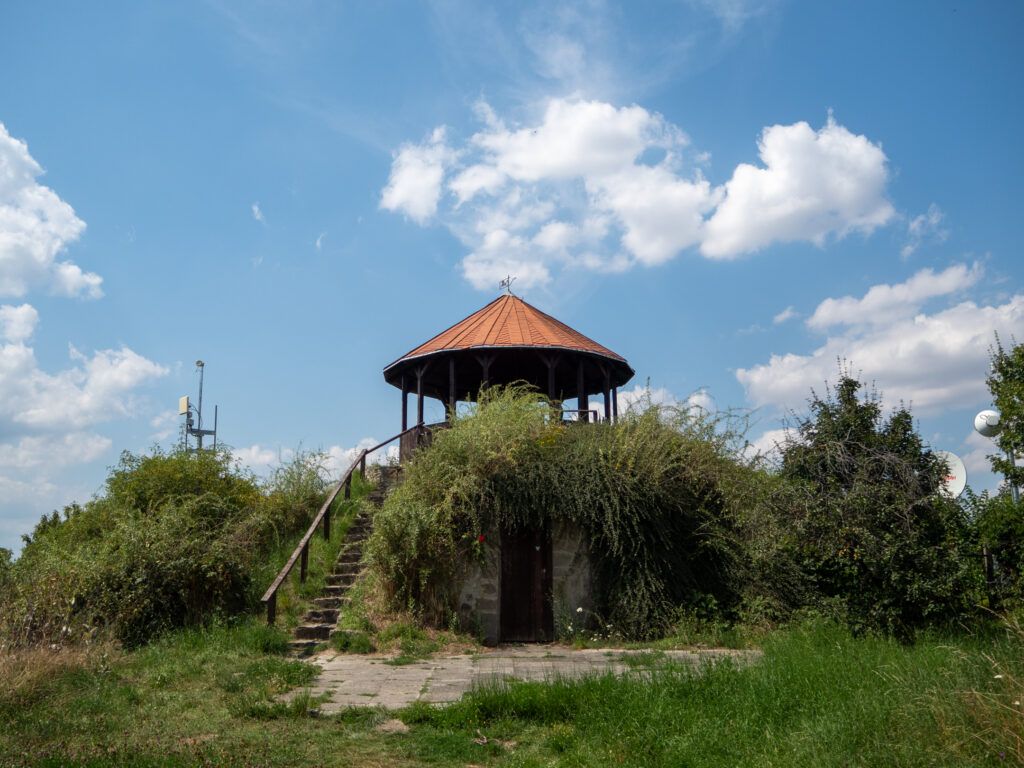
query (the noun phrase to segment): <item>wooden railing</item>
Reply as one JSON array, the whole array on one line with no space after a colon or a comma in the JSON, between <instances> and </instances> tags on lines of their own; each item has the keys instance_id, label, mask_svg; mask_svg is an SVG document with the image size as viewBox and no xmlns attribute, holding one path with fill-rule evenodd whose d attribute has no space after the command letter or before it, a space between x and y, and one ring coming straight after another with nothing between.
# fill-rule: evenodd
<instances>
[{"instance_id":1,"label":"wooden railing","mask_svg":"<svg viewBox=\"0 0 1024 768\"><path fill-rule=\"evenodd\" d=\"M307 574L310 543L318 527L322 526L324 539L329 540L331 529L331 508L339 493L344 492L343 499L350 499L351 493L352 475L358 466L361 476L365 477L367 457L371 454L406 435L423 427L422 423L409 428L386 440L360 452L332 489L297 546L261 599L266 605L268 624L274 624L276 617L276 606L277 592L294 568L296 562L300 562L300 582L305 582Z\"/></svg>"}]
</instances>

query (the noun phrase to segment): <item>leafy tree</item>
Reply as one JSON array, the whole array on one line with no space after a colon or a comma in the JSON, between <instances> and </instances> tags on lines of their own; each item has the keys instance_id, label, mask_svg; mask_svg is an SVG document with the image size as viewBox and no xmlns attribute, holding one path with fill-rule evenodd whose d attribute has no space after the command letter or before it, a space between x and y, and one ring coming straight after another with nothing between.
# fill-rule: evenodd
<instances>
[{"instance_id":1,"label":"leafy tree","mask_svg":"<svg viewBox=\"0 0 1024 768\"><path fill-rule=\"evenodd\" d=\"M881 630L908 639L917 628L951 620L968 610L973 584L969 525L961 507L938 492L947 467L926 447L915 430L911 414L903 405L884 418L879 394L860 395L863 384L844 371L837 385L822 397L812 395L810 413L783 447L782 476L791 481L796 497L790 507L796 529L796 558L822 599L840 606L853 630Z\"/></svg>"},{"instance_id":2,"label":"leafy tree","mask_svg":"<svg viewBox=\"0 0 1024 768\"><path fill-rule=\"evenodd\" d=\"M995 345L991 351L991 367L987 382L996 409L1000 411L1002 430L995 440L1003 454L989 457L994 471L1006 477L1017 486L1024 484L1024 467L1014 466L1007 457L1008 452L1020 458L1024 453L1024 346L1014 344L1007 352L997 335Z\"/></svg>"}]
</instances>

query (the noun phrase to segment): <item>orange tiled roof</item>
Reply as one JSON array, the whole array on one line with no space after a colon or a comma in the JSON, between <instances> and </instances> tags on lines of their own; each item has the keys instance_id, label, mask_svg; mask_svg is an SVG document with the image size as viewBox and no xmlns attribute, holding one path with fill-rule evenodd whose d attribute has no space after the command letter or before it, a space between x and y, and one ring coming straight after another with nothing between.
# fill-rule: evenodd
<instances>
[{"instance_id":1,"label":"orange tiled roof","mask_svg":"<svg viewBox=\"0 0 1024 768\"><path fill-rule=\"evenodd\" d=\"M478 347L531 347L561 348L595 353L625 362L624 358L513 295L503 295L470 316L411 351L398 361L446 350L468 349Z\"/></svg>"}]
</instances>

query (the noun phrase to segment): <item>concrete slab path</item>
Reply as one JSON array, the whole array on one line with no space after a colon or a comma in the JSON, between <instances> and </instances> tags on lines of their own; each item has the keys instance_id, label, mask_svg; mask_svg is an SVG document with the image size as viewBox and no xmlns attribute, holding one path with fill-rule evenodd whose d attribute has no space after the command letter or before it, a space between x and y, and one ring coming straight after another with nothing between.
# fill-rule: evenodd
<instances>
[{"instance_id":1,"label":"concrete slab path","mask_svg":"<svg viewBox=\"0 0 1024 768\"><path fill-rule=\"evenodd\" d=\"M417 701L440 703L455 701L474 687L513 679L537 681L577 678L608 673L618 675L651 673L665 659L697 668L727 657L739 663L749 663L760 656L760 652L719 649L659 651L609 649L576 649L553 645L511 645L473 655L439 656L400 666L388 664L388 657L325 652L310 660L321 667L321 673L309 690L315 697L326 694L329 698L320 707L321 713L332 714L348 707L378 706L396 710ZM630 659L645 654L651 658Z\"/></svg>"}]
</instances>

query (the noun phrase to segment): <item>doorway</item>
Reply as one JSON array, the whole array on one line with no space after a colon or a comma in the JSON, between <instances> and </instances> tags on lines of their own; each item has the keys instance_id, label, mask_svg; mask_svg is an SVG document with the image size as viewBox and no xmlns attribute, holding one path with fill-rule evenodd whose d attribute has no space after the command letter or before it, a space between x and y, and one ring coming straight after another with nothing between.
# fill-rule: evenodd
<instances>
[{"instance_id":1,"label":"doorway","mask_svg":"<svg viewBox=\"0 0 1024 768\"><path fill-rule=\"evenodd\" d=\"M548 529L544 528L501 532L501 590L500 618L502 642L544 642L553 640L552 582L552 544Z\"/></svg>"}]
</instances>

